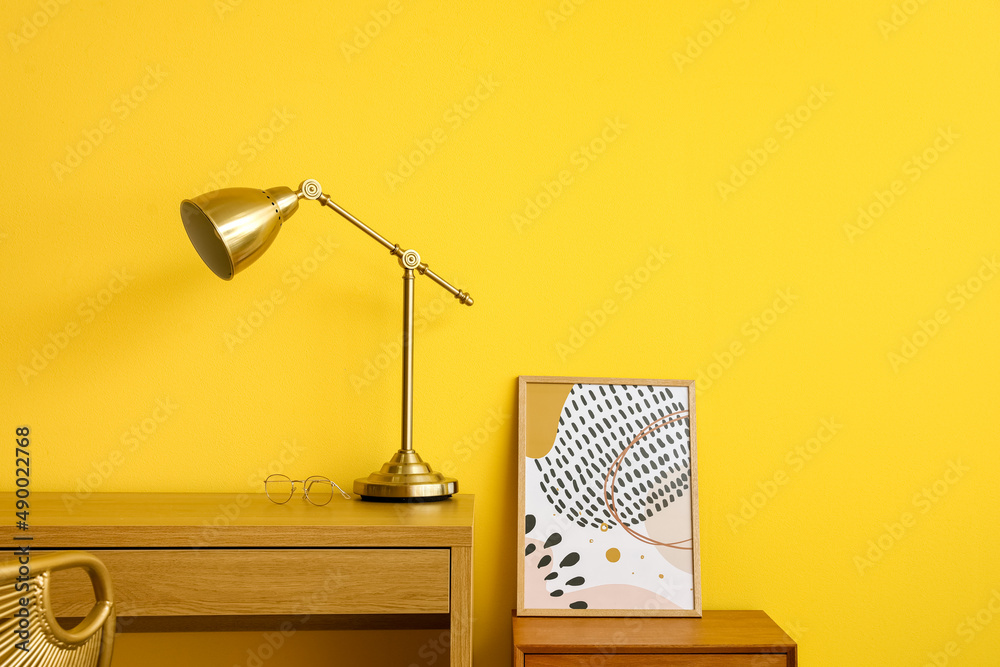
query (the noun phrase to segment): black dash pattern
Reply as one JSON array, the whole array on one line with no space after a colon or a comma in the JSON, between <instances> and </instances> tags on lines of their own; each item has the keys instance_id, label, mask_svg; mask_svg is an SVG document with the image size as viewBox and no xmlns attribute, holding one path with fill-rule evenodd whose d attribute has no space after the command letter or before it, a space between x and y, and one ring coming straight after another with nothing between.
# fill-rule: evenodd
<instances>
[{"instance_id":1,"label":"black dash pattern","mask_svg":"<svg viewBox=\"0 0 1000 667\"><path fill-rule=\"evenodd\" d=\"M534 463L543 474L540 486L555 511L569 518L579 526L599 528L603 523L612 528L618 524L609 510L610 494L605 496L603 486L608 470L630 441L651 423L669 414L685 410L688 406L675 395L678 388L629 385L592 385L576 384L561 414L555 444L548 454ZM657 429L637 442L619 464L615 487L616 511L626 525L637 525L690 493L690 418L685 418Z\"/></svg>"}]
</instances>

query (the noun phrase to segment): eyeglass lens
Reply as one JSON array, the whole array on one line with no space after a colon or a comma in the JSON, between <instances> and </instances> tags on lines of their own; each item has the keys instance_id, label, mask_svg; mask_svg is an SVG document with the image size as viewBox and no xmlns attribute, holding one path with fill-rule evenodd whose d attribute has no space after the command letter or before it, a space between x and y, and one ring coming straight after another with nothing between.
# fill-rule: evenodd
<instances>
[{"instance_id":1,"label":"eyeglass lens","mask_svg":"<svg viewBox=\"0 0 1000 667\"><path fill-rule=\"evenodd\" d=\"M287 503L290 499L294 490L294 486L291 480L287 476L279 474L271 474L265 481L265 490L267 495L270 500L276 503L281 504Z\"/></svg>"}]
</instances>

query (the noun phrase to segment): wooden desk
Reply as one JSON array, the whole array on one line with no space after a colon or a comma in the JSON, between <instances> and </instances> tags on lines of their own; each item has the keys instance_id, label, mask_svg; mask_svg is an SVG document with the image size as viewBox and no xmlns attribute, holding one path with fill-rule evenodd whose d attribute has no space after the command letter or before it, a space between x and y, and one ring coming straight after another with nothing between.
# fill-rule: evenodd
<instances>
[{"instance_id":1,"label":"wooden desk","mask_svg":"<svg viewBox=\"0 0 1000 667\"><path fill-rule=\"evenodd\" d=\"M595 664L614 667L797 667L797 648L795 642L762 611L705 611L703 618L623 618L513 617L514 667L589 667Z\"/></svg>"},{"instance_id":2,"label":"wooden desk","mask_svg":"<svg viewBox=\"0 0 1000 667\"><path fill-rule=\"evenodd\" d=\"M81 501L72 494L32 493L29 531L16 533L33 536L32 550L88 550L103 560L111 574L121 631L237 630L258 629L290 622L298 629L385 628L440 628L450 630L451 667L472 667L472 560L474 496L458 494L448 501L416 504L369 503L336 497L325 507L315 507L295 496L287 505L274 505L262 494L128 494L96 493ZM94 597L84 579L52 583L57 617L80 617L90 608ZM9 544L15 530L9 524L1 530ZM13 494L7 494L3 506L13 507Z\"/></svg>"}]
</instances>

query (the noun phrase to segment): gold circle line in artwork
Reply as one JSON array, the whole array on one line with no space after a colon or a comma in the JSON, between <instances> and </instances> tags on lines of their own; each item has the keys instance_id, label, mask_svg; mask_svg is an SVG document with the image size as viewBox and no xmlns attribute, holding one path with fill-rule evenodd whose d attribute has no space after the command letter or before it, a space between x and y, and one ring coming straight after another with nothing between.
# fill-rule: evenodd
<instances>
[{"instance_id":1,"label":"gold circle line in artwork","mask_svg":"<svg viewBox=\"0 0 1000 667\"><path fill-rule=\"evenodd\" d=\"M615 480L621 468L621 464L632 447L640 440L647 435L670 424L689 419L689 410L685 409L662 416L649 424L633 438L613 462L605 477L603 491L606 505L619 525L630 535L646 544L661 546L684 550L691 550L692 546L678 546L686 542L692 542L691 537L671 543L663 543L642 535L635 531L622 521L616 506Z\"/></svg>"}]
</instances>

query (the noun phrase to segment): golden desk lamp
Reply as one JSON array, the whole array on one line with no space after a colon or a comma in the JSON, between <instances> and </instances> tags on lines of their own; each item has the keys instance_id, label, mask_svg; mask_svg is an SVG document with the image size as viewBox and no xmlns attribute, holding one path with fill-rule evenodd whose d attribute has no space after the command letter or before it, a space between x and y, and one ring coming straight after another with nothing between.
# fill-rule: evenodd
<instances>
[{"instance_id":1,"label":"golden desk lamp","mask_svg":"<svg viewBox=\"0 0 1000 667\"><path fill-rule=\"evenodd\" d=\"M415 273L426 276L457 298L460 303L472 306L473 300L469 294L456 288L429 269L415 250L403 250L383 237L332 201L315 179L302 182L296 192L286 187L277 187L266 190L247 188L227 188L182 201L180 212L188 236L203 261L220 279L229 280L258 259L269 247L283 224L298 208L300 199L315 200L332 209L386 248L396 257L404 273L402 445L394 456L380 470L354 482L354 490L363 500L398 502L442 500L457 492L458 482L435 471L413 450L413 301Z\"/></svg>"}]
</instances>

